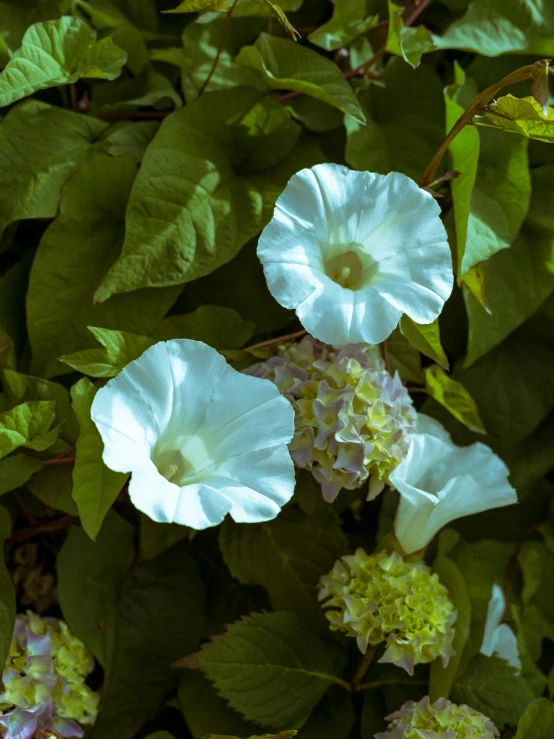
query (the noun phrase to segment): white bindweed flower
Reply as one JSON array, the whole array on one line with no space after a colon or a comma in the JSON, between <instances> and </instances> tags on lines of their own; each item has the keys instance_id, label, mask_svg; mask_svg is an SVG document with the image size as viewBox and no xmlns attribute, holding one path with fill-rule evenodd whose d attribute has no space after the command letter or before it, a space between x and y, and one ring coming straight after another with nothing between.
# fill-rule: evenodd
<instances>
[{"instance_id":1,"label":"white bindweed flower","mask_svg":"<svg viewBox=\"0 0 554 739\"><path fill-rule=\"evenodd\" d=\"M328 344L341 345L362 342L375 344L384 341L396 327L403 312L419 324L428 324L437 318L452 290L453 276L447 236L439 216L440 210L433 197L405 175L394 172L387 175L355 171L336 164L319 164L294 175L277 201L273 217L260 236L258 250L270 292L282 306L295 310L304 328L316 338Z\"/></svg>"},{"instance_id":2,"label":"white bindweed flower","mask_svg":"<svg viewBox=\"0 0 554 739\"><path fill-rule=\"evenodd\" d=\"M495 655L506 661L519 672L521 668L521 664L516 636L510 627L502 621L506 605L503 591L498 585L494 584L488 606L487 616L480 653L488 657Z\"/></svg>"},{"instance_id":3,"label":"white bindweed flower","mask_svg":"<svg viewBox=\"0 0 554 739\"><path fill-rule=\"evenodd\" d=\"M517 502L517 493L507 480L508 468L488 446L478 442L466 447L455 446L442 424L420 413L417 422L418 432L409 436L409 448L406 456L388 478L401 495L394 524L394 531L397 539L407 554L423 549L441 528L455 519Z\"/></svg>"},{"instance_id":4,"label":"white bindweed flower","mask_svg":"<svg viewBox=\"0 0 554 739\"><path fill-rule=\"evenodd\" d=\"M287 448L294 432L294 410L271 381L244 375L231 368L217 351L202 342L190 340L174 340L157 343L128 365L96 394L91 411L104 443L103 461L113 470L132 473L129 488L130 497L136 507L157 522L176 522L200 530L220 523L228 512L236 522L259 522L275 518L294 492L294 467Z\"/></svg>"}]
</instances>

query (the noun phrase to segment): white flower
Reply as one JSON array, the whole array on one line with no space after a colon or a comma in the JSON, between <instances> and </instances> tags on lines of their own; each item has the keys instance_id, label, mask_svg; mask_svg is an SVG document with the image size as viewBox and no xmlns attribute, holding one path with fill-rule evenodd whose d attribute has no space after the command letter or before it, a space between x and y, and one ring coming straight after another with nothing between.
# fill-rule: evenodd
<instances>
[{"instance_id":1,"label":"white flower","mask_svg":"<svg viewBox=\"0 0 554 739\"><path fill-rule=\"evenodd\" d=\"M452 289L453 278L450 251L445 230L439 217L440 209L433 197L405 175L394 172L385 176L373 173L352 171L342 165L320 164L294 175L277 201L273 218L261 234L258 250L270 292L282 306L295 310L304 328L317 339L329 344L380 343L390 335L404 313L421 325L431 323L439 314Z\"/></svg>"},{"instance_id":2,"label":"white flower","mask_svg":"<svg viewBox=\"0 0 554 739\"><path fill-rule=\"evenodd\" d=\"M486 445L475 443L466 447L455 446L442 424L420 413L417 422L418 432L409 436L409 448L405 458L389 477L390 483L397 489L401 496L395 519L394 530L397 539L407 554L424 548L442 527L458 518L487 510L512 504L517 502L516 492L508 482L508 468Z\"/></svg>"},{"instance_id":3,"label":"white flower","mask_svg":"<svg viewBox=\"0 0 554 739\"><path fill-rule=\"evenodd\" d=\"M294 432L294 410L271 381L241 374L229 366L220 354L204 343L190 340L175 340L155 344L96 393L91 411L105 445L103 460L113 470L132 473L128 494L136 507L158 522L176 522L200 530L220 523L228 512L236 522L258 522L275 518L294 492L294 467L287 448Z\"/></svg>"},{"instance_id":4,"label":"white flower","mask_svg":"<svg viewBox=\"0 0 554 739\"><path fill-rule=\"evenodd\" d=\"M494 584L488 606L487 616L480 653L489 657L494 654L506 661L519 672L521 668L521 664L516 636L510 627L502 621L506 605L503 591L498 585Z\"/></svg>"}]
</instances>

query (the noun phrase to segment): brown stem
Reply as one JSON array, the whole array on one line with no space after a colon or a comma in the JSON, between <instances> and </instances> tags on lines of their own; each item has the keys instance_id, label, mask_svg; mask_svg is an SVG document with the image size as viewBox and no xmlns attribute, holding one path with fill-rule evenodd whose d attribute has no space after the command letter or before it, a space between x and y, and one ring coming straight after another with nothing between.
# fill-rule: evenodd
<instances>
[{"instance_id":1,"label":"brown stem","mask_svg":"<svg viewBox=\"0 0 554 739\"><path fill-rule=\"evenodd\" d=\"M412 13L408 17L404 22L404 26L411 26L419 16L426 8L430 4L431 0L416 0L416 6Z\"/></svg>"},{"instance_id":2,"label":"brown stem","mask_svg":"<svg viewBox=\"0 0 554 739\"><path fill-rule=\"evenodd\" d=\"M71 110L74 112L76 112L78 108L77 96L76 89L76 85L71 83L70 88Z\"/></svg>"},{"instance_id":3,"label":"brown stem","mask_svg":"<svg viewBox=\"0 0 554 739\"><path fill-rule=\"evenodd\" d=\"M73 523L77 521L76 517L70 515L66 515L56 519L47 521L31 528L20 529L16 531L6 540L6 544L12 544L24 541L42 533L54 533L62 531L70 527Z\"/></svg>"},{"instance_id":4,"label":"brown stem","mask_svg":"<svg viewBox=\"0 0 554 739\"><path fill-rule=\"evenodd\" d=\"M198 98L202 95L210 81L217 67L223 48L230 22L232 13L239 0L234 0L233 4L229 8L227 12L218 47L214 61L206 79L198 91Z\"/></svg>"},{"instance_id":5,"label":"brown stem","mask_svg":"<svg viewBox=\"0 0 554 739\"><path fill-rule=\"evenodd\" d=\"M71 464L75 462L75 457L57 457L52 459L43 461L43 467L47 467L52 466L64 464Z\"/></svg>"},{"instance_id":6,"label":"brown stem","mask_svg":"<svg viewBox=\"0 0 554 739\"><path fill-rule=\"evenodd\" d=\"M355 674L350 683L350 691L354 693L358 692L362 681L368 670L374 657L376 651L377 645L372 645L366 652Z\"/></svg>"},{"instance_id":7,"label":"brown stem","mask_svg":"<svg viewBox=\"0 0 554 739\"><path fill-rule=\"evenodd\" d=\"M276 98L277 102L286 102L286 101L297 97L302 95L304 93L296 91L291 91L293 92L288 92L281 95Z\"/></svg>"},{"instance_id":8,"label":"brown stem","mask_svg":"<svg viewBox=\"0 0 554 739\"><path fill-rule=\"evenodd\" d=\"M460 117L456 122L427 166L419 182L420 187L428 186L434 180L436 173L441 161L449 146L454 139L460 132L486 104L488 104L503 87L532 78L535 70L535 65L527 65L508 75L498 82L490 86L476 97L474 101Z\"/></svg>"},{"instance_id":9,"label":"brown stem","mask_svg":"<svg viewBox=\"0 0 554 739\"><path fill-rule=\"evenodd\" d=\"M106 113L96 116L98 119L107 121L123 119L162 119L170 115L174 111L134 111L132 112Z\"/></svg>"},{"instance_id":10,"label":"brown stem","mask_svg":"<svg viewBox=\"0 0 554 739\"><path fill-rule=\"evenodd\" d=\"M288 342L300 337L304 336L307 332L303 329L294 333L269 339L254 345L246 347L244 348L248 351L262 348Z\"/></svg>"}]
</instances>

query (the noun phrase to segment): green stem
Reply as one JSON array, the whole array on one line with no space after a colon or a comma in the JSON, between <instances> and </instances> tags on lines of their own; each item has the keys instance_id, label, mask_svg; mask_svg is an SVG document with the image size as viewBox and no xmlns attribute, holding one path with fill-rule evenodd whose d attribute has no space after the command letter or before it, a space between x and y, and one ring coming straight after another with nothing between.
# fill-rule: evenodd
<instances>
[{"instance_id":1,"label":"green stem","mask_svg":"<svg viewBox=\"0 0 554 739\"><path fill-rule=\"evenodd\" d=\"M202 95L209 83L217 67L223 48L230 22L232 13L239 0L234 0L233 4L229 8L227 12L218 47L215 58L209 73L206 79L198 91L198 98Z\"/></svg>"},{"instance_id":2,"label":"green stem","mask_svg":"<svg viewBox=\"0 0 554 739\"><path fill-rule=\"evenodd\" d=\"M453 140L467 124L471 122L474 116L487 104L493 99L500 90L506 86L532 78L536 70L536 65L527 65L508 75L498 82L490 86L477 96L472 103L456 122L429 163L422 176L419 182L420 187L426 187L434 180L437 170L445 153Z\"/></svg>"},{"instance_id":3,"label":"green stem","mask_svg":"<svg viewBox=\"0 0 554 739\"><path fill-rule=\"evenodd\" d=\"M376 651L377 645L373 645L368 649L361 662L349 686L350 692L355 693L360 689L360 685L370 666Z\"/></svg>"},{"instance_id":4,"label":"green stem","mask_svg":"<svg viewBox=\"0 0 554 739\"><path fill-rule=\"evenodd\" d=\"M419 686L427 685L427 682L423 681L416 681L409 679L405 679L391 680L383 679L361 684L358 688L356 692L373 689L383 686L388 685L421 685Z\"/></svg>"}]
</instances>

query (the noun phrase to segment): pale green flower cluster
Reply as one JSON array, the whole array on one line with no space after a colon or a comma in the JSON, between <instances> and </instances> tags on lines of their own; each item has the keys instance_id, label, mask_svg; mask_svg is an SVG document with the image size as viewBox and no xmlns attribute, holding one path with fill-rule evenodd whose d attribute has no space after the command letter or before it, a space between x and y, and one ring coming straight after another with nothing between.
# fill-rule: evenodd
<instances>
[{"instance_id":1,"label":"pale green flower cluster","mask_svg":"<svg viewBox=\"0 0 554 739\"><path fill-rule=\"evenodd\" d=\"M29 611L17 617L9 654L2 676L3 691L0 695L0 724L7 732L4 737L22 739L33 736L38 729L49 729L58 731L65 736L83 736L81 725L93 724L97 714L99 694L92 691L84 682L94 666L93 656L83 643L71 633L66 623L54 618L43 618Z\"/></svg>"},{"instance_id":2,"label":"pale green flower cluster","mask_svg":"<svg viewBox=\"0 0 554 739\"><path fill-rule=\"evenodd\" d=\"M445 588L424 562L407 563L397 553L379 552L370 555L359 548L354 555L344 556L336 562L330 573L321 578L319 598L329 610L326 614L332 630L341 631L357 639L358 646L364 654L369 646L385 642L386 650L380 661L394 664L403 668L411 675L416 664L431 662L439 656L445 666L454 653L452 647L453 627L457 614Z\"/></svg>"},{"instance_id":3,"label":"pale green flower cluster","mask_svg":"<svg viewBox=\"0 0 554 739\"><path fill-rule=\"evenodd\" d=\"M390 723L386 731L375 735L375 739L420 739L424 737L436 737L436 739L493 739L501 735L494 724L487 716L464 704L458 705L444 698L439 699L432 704L427 696L417 702L409 701L402 706L400 710L386 717Z\"/></svg>"},{"instance_id":4,"label":"pale green flower cluster","mask_svg":"<svg viewBox=\"0 0 554 739\"><path fill-rule=\"evenodd\" d=\"M357 489L370 478L370 500L381 492L389 475L404 457L408 447L407 435L415 430L416 414L410 397L397 375L391 376L373 348L367 344L354 344L335 349L306 335L301 342L287 345L281 353L246 370L248 374L270 379L291 402L295 410L295 433L289 448L296 466L310 470L322 487L324 499L333 501L341 489Z\"/></svg>"}]
</instances>

